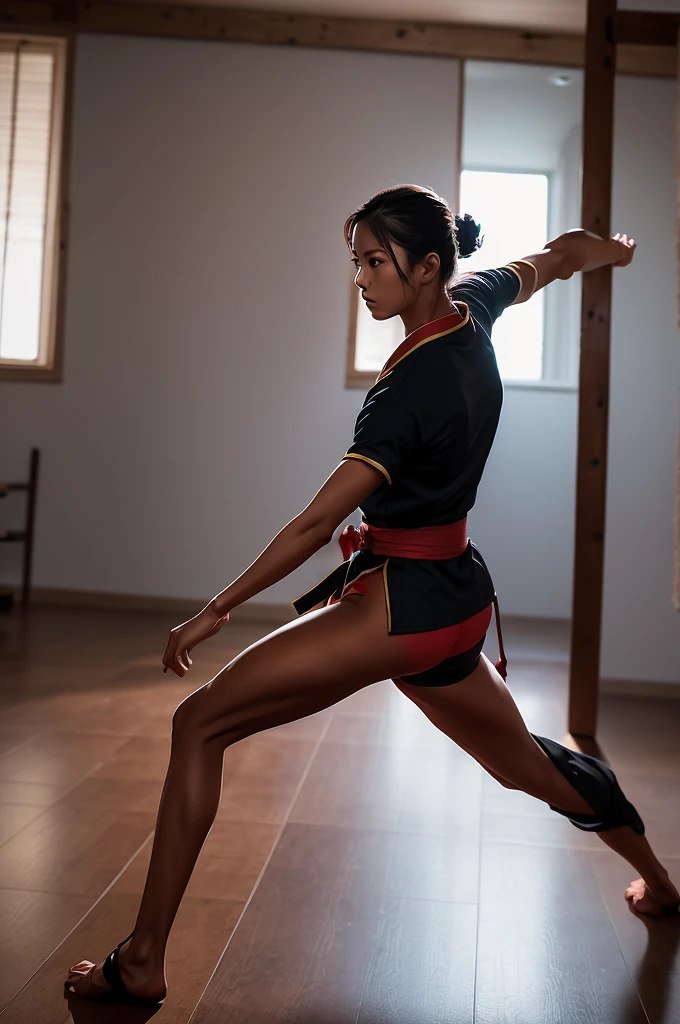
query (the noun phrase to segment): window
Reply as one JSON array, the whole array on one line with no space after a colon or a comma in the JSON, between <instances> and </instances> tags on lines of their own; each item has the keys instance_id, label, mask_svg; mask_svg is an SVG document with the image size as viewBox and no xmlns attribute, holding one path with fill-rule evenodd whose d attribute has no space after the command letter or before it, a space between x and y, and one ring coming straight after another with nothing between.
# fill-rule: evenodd
<instances>
[{"instance_id":1,"label":"window","mask_svg":"<svg viewBox=\"0 0 680 1024\"><path fill-rule=\"evenodd\" d=\"M483 246L471 256L459 261L460 273L498 266L542 250L547 240L561 232L557 226L567 187L572 192L577 184L559 168L554 173L467 169L462 170L460 188L460 211L470 213L481 226ZM548 290L542 289L527 302L507 308L494 325L492 338L501 376L504 382L562 388L577 386L580 303L580 278L575 276L567 281L555 281ZM369 387L389 355L404 338L403 324L399 316L387 321L375 321L351 283L349 361L346 385L352 387ZM571 133L578 144L581 137Z\"/></svg>"},{"instance_id":2,"label":"window","mask_svg":"<svg viewBox=\"0 0 680 1024\"><path fill-rule=\"evenodd\" d=\"M63 205L62 142L68 42L64 39L0 34L0 378L60 380L57 348L58 298L60 287L61 222Z\"/></svg>"},{"instance_id":3,"label":"window","mask_svg":"<svg viewBox=\"0 0 680 1024\"><path fill-rule=\"evenodd\" d=\"M349 315L349 332L345 387L367 389L373 384L378 373L392 352L405 337L403 321L397 316L385 321L375 321L366 305L361 299L359 290L354 283L356 268L351 265Z\"/></svg>"},{"instance_id":4,"label":"window","mask_svg":"<svg viewBox=\"0 0 680 1024\"><path fill-rule=\"evenodd\" d=\"M549 179L547 174L464 169L461 176L461 213L469 212L480 225L484 239L481 249L458 263L460 272L499 266L542 250L548 238ZM530 301L506 309L493 327L492 337L500 374L504 380L538 381L543 378L545 307L545 292L542 288Z\"/></svg>"}]
</instances>

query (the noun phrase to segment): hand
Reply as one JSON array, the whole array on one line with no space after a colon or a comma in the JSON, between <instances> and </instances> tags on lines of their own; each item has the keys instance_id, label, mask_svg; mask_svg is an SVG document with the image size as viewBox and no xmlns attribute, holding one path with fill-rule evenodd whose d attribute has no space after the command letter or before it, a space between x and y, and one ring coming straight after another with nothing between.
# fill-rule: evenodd
<instances>
[{"instance_id":1,"label":"hand","mask_svg":"<svg viewBox=\"0 0 680 1024\"><path fill-rule=\"evenodd\" d=\"M229 612L219 618L208 606L191 619L180 625L170 630L170 637L162 661L164 665L164 673L169 668L182 678L192 664L189 653L196 645L219 631L221 627L229 618Z\"/></svg>"},{"instance_id":2,"label":"hand","mask_svg":"<svg viewBox=\"0 0 680 1024\"><path fill-rule=\"evenodd\" d=\"M618 233L612 239L613 242L617 243L621 254L620 258L611 265L616 266L626 266L630 264L633 258L634 251L636 247L635 239L629 238L626 234Z\"/></svg>"}]
</instances>

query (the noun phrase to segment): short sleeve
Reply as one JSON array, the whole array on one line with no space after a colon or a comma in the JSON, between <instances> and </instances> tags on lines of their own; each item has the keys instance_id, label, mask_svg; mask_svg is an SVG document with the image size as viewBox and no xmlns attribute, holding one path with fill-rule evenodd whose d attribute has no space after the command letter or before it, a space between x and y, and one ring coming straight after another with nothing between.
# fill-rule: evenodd
<instances>
[{"instance_id":1,"label":"short sleeve","mask_svg":"<svg viewBox=\"0 0 680 1024\"><path fill-rule=\"evenodd\" d=\"M522 287L522 279L518 270L511 264L497 268L484 270L471 273L459 279L450 289L451 296L464 302L471 306L473 314L489 332L495 321L502 313L517 297Z\"/></svg>"},{"instance_id":2,"label":"short sleeve","mask_svg":"<svg viewBox=\"0 0 680 1024\"><path fill-rule=\"evenodd\" d=\"M409 396L410 389L403 380L396 385L384 380L376 383L368 392L363 406L359 413L356 421L353 441L342 459L357 458L368 462L380 470L390 485L395 481L403 464L415 449L419 438L418 420L414 403Z\"/></svg>"}]
</instances>

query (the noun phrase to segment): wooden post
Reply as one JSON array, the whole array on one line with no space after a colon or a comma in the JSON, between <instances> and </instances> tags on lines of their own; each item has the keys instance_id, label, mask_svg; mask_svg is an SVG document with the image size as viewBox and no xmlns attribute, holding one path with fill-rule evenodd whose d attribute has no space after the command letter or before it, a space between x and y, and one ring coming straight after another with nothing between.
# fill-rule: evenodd
<instances>
[{"instance_id":1,"label":"wooden post","mask_svg":"<svg viewBox=\"0 0 680 1024\"><path fill-rule=\"evenodd\" d=\"M33 557L38 482L40 459L40 449L33 447L31 451L29 479L27 490L27 499L25 519L22 583L22 609L24 613L28 610L30 598Z\"/></svg>"},{"instance_id":2,"label":"wooden post","mask_svg":"<svg viewBox=\"0 0 680 1024\"><path fill-rule=\"evenodd\" d=\"M611 266L583 274L578 429L575 544L568 719L568 730L573 735L594 738L596 729L601 631L607 461L610 344ZM614 37L616 0L588 0L585 67L583 140L582 227L604 237L610 236L615 58L616 50Z\"/></svg>"}]
</instances>

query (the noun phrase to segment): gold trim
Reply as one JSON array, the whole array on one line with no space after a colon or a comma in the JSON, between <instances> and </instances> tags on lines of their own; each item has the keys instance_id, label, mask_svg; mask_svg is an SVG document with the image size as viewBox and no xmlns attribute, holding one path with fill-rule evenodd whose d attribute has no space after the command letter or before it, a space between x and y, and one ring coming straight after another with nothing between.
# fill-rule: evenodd
<instances>
[{"instance_id":1,"label":"gold trim","mask_svg":"<svg viewBox=\"0 0 680 1024\"><path fill-rule=\"evenodd\" d=\"M531 292L528 298L532 297L535 292L538 285L538 281L539 275L537 267L530 261L525 259L521 259L512 262L516 265L522 263L531 267L534 272L534 284ZM513 265L508 264L509 268ZM521 276L520 277L520 281L522 281Z\"/></svg>"},{"instance_id":2,"label":"gold trim","mask_svg":"<svg viewBox=\"0 0 680 1024\"><path fill-rule=\"evenodd\" d=\"M391 611L388 586L387 581L387 566L389 559L387 557L382 567L383 578L387 615L387 628L389 633L391 629Z\"/></svg>"},{"instance_id":3,"label":"gold trim","mask_svg":"<svg viewBox=\"0 0 680 1024\"><path fill-rule=\"evenodd\" d=\"M513 261L515 262L505 265L506 268L511 270L517 277L520 283L520 292L523 285L523 280L520 273L518 269L516 269L516 263L519 261Z\"/></svg>"},{"instance_id":4,"label":"gold trim","mask_svg":"<svg viewBox=\"0 0 680 1024\"><path fill-rule=\"evenodd\" d=\"M468 306L466 315L463 321L454 327L442 331L428 337L419 342L401 356L383 373L382 371L376 379L375 384L390 372L405 358L420 347L426 343L448 334L453 333L464 326L469 322L470 316L469 308Z\"/></svg>"},{"instance_id":5,"label":"gold trim","mask_svg":"<svg viewBox=\"0 0 680 1024\"><path fill-rule=\"evenodd\" d=\"M342 562L335 566L333 570L307 590L307 591L300 595L289 603L294 607L295 602L300 600L309 594L315 589L320 586L329 579L337 570L339 566L350 560L345 558Z\"/></svg>"},{"instance_id":6,"label":"gold trim","mask_svg":"<svg viewBox=\"0 0 680 1024\"><path fill-rule=\"evenodd\" d=\"M352 585L364 575L373 574L378 572L382 569L382 565L364 570L357 575L353 580L345 584L338 600L342 600L346 590L350 589Z\"/></svg>"},{"instance_id":7,"label":"gold trim","mask_svg":"<svg viewBox=\"0 0 680 1024\"><path fill-rule=\"evenodd\" d=\"M341 460L342 461L347 458L356 458L365 461L381 471L386 478L389 484L393 484L391 478L387 470L379 463L365 456L355 453L346 453Z\"/></svg>"}]
</instances>

